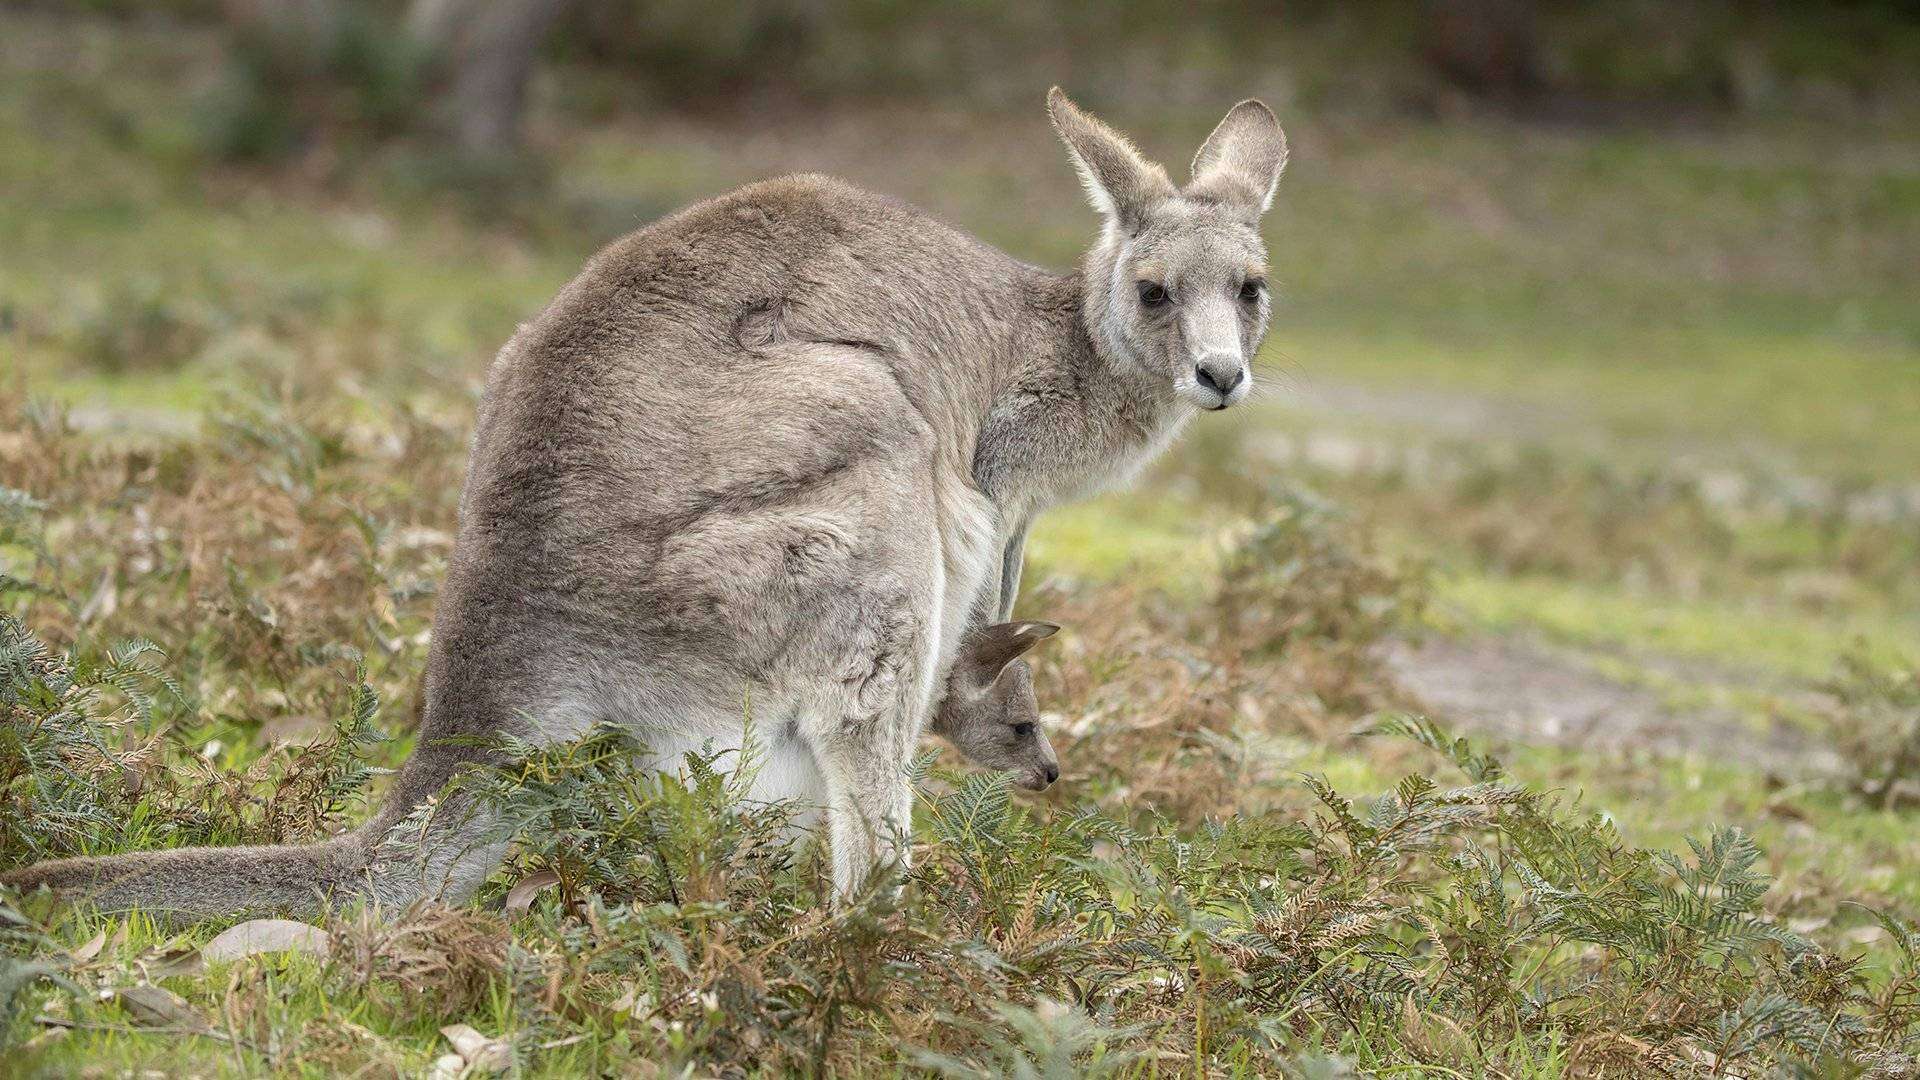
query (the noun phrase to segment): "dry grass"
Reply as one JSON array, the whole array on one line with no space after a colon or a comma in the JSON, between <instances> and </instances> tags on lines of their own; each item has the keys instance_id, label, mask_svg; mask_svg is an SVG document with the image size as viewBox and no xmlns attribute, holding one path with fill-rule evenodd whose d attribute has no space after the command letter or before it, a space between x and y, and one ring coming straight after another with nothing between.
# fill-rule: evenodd
<instances>
[{"instance_id":1,"label":"dry grass","mask_svg":"<svg viewBox=\"0 0 1920 1080\"><path fill-rule=\"evenodd\" d=\"M329 927L333 944L327 975L339 993L366 996L380 1007L432 1018L467 1014L483 1004L507 973L510 941L507 924L497 915L422 902L396 916L365 911L333 921Z\"/></svg>"}]
</instances>

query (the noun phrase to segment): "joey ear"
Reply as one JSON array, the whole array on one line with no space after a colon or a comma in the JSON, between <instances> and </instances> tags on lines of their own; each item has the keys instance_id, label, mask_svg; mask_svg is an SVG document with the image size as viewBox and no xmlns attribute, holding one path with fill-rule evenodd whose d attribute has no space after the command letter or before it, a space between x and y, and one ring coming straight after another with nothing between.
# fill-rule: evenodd
<instances>
[{"instance_id":1,"label":"joey ear","mask_svg":"<svg viewBox=\"0 0 1920 1080\"><path fill-rule=\"evenodd\" d=\"M968 676L979 689L991 685L1011 662L1060 629L1056 624L1033 621L1017 621L990 625L980 630L968 641L963 659Z\"/></svg>"},{"instance_id":2,"label":"joey ear","mask_svg":"<svg viewBox=\"0 0 1920 1080\"><path fill-rule=\"evenodd\" d=\"M1184 193L1230 204L1243 209L1249 217L1256 219L1269 207L1288 154L1287 141L1278 120L1267 106L1254 99L1235 104L1198 150L1192 164L1193 178Z\"/></svg>"},{"instance_id":3,"label":"joey ear","mask_svg":"<svg viewBox=\"0 0 1920 1080\"><path fill-rule=\"evenodd\" d=\"M1122 134L1077 107L1057 85L1048 92L1048 108L1054 127L1069 150L1069 154L1095 209L1129 230L1139 225L1146 210L1158 201L1176 193L1163 167L1146 160Z\"/></svg>"}]
</instances>

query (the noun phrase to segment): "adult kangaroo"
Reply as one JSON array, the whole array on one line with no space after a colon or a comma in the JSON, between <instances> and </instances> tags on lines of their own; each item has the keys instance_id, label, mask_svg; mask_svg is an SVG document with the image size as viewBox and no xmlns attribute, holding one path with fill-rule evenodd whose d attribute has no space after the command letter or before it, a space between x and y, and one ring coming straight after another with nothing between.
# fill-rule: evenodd
<instances>
[{"instance_id":1,"label":"adult kangaroo","mask_svg":"<svg viewBox=\"0 0 1920 1080\"><path fill-rule=\"evenodd\" d=\"M1034 268L908 206L817 175L763 181L683 210L611 244L502 350L490 371L474 435L456 547L434 621L420 742L377 817L356 832L307 847L196 849L49 862L4 875L4 883L84 896L102 905L211 916L367 899L394 909L423 894L467 898L501 858L474 808L451 803L415 813L503 733L544 744L572 739L602 720L632 725L666 764L686 748L741 739L747 702L767 745L757 793L811 799L826 811L836 896L852 896L875 866L904 859L911 797L906 770L964 634L1011 613L1028 525L1046 507L1130 477L1199 410L1223 410L1245 398L1270 307L1260 223L1286 160L1286 140L1271 110L1254 100L1234 106L1199 149L1184 187L1055 88L1048 109L1105 227L1076 274Z\"/></svg>"}]
</instances>

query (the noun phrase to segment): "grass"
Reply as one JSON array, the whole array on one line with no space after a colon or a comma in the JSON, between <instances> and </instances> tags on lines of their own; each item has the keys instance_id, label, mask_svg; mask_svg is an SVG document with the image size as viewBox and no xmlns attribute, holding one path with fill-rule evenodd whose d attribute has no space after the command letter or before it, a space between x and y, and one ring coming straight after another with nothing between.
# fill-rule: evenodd
<instances>
[{"instance_id":1,"label":"grass","mask_svg":"<svg viewBox=\"0 0 1920 1080\"><path fill-rule=\"evenodd\" d=\"M1558 1075L1712 1058L1726 1062L1898 1063L1906 1043L1904 925L1886 923L1880 952L1861 952L1860 933L1879 925L1805 885L1783 893L1751 869L1761 853L1740 832L1723 832L1674 860L1621 843L1614 824L1512 782L1499 764L1423 724L1397 723L1412 742L1351 744L1334 760L1348 779L1405 766L1462 772L1465 786L1437 786L1418 771L1356 805L1324 780L1264 777L1239 754L1192 738L1295 728L1292 718L1222 713L1140 657L1205 635L1182 621L1127 627L1081 607L1076 624L1093 628L1046 674L1061 683L1098 678L1120 652L1123 690L1141 705L1107 717L1097 737L1066 744L1088 803L1016 809L1005 777L934 775L923 794L916 879L903 910L885 898L834 918L822 914L822 860L781 839L785 810L741 804L732 783L695 757L682 780L658 781L616 731L551 751L519 752L469 786L495 803L521 850L493 893L544 872L558 882L524 914L413 909L392 926L346 913L324 922L333 950L324 962L273 955L174 976L167 966L206 942L207 931L169 936L143 920L99 922L83 912L10 916L16 933L96 995L32 987L14 1026L72 1032L26 1044L28 1072L158 1060L215 1074L417 1071L440 1050L439 1027L456 1017L500 1040L524 1075L568 1075L637 1060L775 1073L826 1068L845 1076L913 1069L1152 1075L1155 1060L1248 1075L1334 1053L1357 1064ZM1219 601L1234 631L1207 645L1255 647L1224 664L1246 696L1299 709L1302 660L1278 667L1259 660L1273 611L1243 582ZM368 781L351 754L285 765L282 786L323 773L349 793ZM42 730L77 730L117 715L62 694ZM99 784L46 798L24 828L94 806ZM117 1003L142 985L170 994L164 1022ZM83 661L36 677L119 684ZM135 796L164 819L180 813L165 789ZM81 756L66 760L98 777L130 764ZM1170 703L1200 726L1167 728L1160 709ZM1082 596L1108 611L1136 606L1136 597ZM1339 651L1345 638L1294 644ZM1213 818L1224 794L1237 813ZM1165 799L1141 797L1171 779Z\"/></svg>"},{"instance_id":2,"label":"grass","mask_svg":"<svg viewBox=\"0 0 1920 1080\"><path fill-rule=\"evenodd\" d=\"M1367 645L1408 630L1550 638L1597 670L1658 688L1682 718L1704 702L1840 742L1819 685L1848 654L1890 670L1920 654L1916 519L1858 510L1917 482L1920 207L1912 132L1758 125L1658 134L1341 116L1287 115L1296 153L1268 231L1285 303L1262 365L1267 403L1202 426L1134 488L1060 510L1035 529L1024 611L1069 627L1040 654L1038 677L1068 778L1039 800L936 769L920 805L918 877L903 908L821 916L817 854L753 842L769 825L709 787L639 788L624 810L577 783L535 801L510 783L495 791L544 828L531 828L489 897L544 869L565 873L524 912L414 912L392 933L336 913L331 957L259 956L194 974L155 975L160 955L211 936L25 905L3 928L20 966L0 970L24 1072L421 1073L451 1048L438 1029L455 1019L508 1042L523 1074L672 1070L1007 1073L1024 1061L1042 1074L1551 1075L1888 1063L1914 1047L1899 1028L1834 1044L1742 1008L1910 1015L1908 940L1849 901L1910 920L1920 908L1910 801L1866 798L1849 777L1772 776L1728 746L1615 755L1527 740L1499 748L1514 803L1495 801L1444 739L1354 737L1408 706ZM204 163L191 119L219 43L202 33L7 14L0 24L0 350L7 358L0 482L34 501L0 500L0 555L5 611L97 684L32 769L6 774L0 858L294 839L355 821L406 751L434 588L446 561L477 380L492 350L609 236L685 201L772 171L823 167L922 203L1024 256L1064 266L1094 227L1037 112L1007 118L850 105L798 133L723 117L542 121L550 183L518 198L450 198L402 151L327 170L239 171ZM1725 919L1754 931L1709 959L1692 944L1528 937L1559 901L1505 860L1540 829L1654 893L1676 881L1654 856L1731 824L1759 845L1752 868L1777 880ZM1332 792L1353 793L1358 816L1415 803L1431 844L1365 866ZM98 991L167 986L215 1035L169 1034ZM1176 163L1211 116L1115 116ZM648 862L632 806L691 824L705 846ZM1290 939L1249 944L1260 903L1324 905ZM645 892L665 869L710 891L675 899ZM30 760L15 711L0 765ZM374 699L385 742L349 723ZM1478 852L1501 869L1493 886L1463 870ZM1682 990L1650 1009L1648 970ZM1570 894L1622 901L1591 877ZM1851 753L1888 758L1885 731ZM549 841L584 837L599 863ZM110 657L130 637L159 651Z\"/></svg>"},{"instance_id":3,"label":"grass","mask_svg":"<svg viewBox=\"0 0 1920 1080\"><path fill-rule=\"evenodd\" d=\"M1920 630L1910 618L1880 619L1860 616L1819 619L1696 602L1675 602L1547 579L1461 575L1444 579L1436 591L1443 611L1464 626L1497 632L1532 630L1570 644L1737 665L1811 682L1830 674L1842 657L1866 647L1883 661L1920 651Z\"/></svg>"},{"instance_id":4,"label":"grass","mask_svg":"<svg viewBox=\"0 0 1920 1080\"><path fill-rule=\"evenodd\" d=\"M1910 375L1918 343L1910 296L1916 221L1912 142L1895 139L1882 157L1858 143L1792 130L1685 138L1493 129L1416 129L1335 139L1294 172L1275 232L1299 318L1274 343L1310 393L1315 379L1351 380L1395 391L1467 391L1546 418L1546 425L1598 429L1625 445L1653 440L1656 450L1785 450L1801 467L1906 478L1915 457L1912 426L1898 422L1917 405Z\"/></svg>"}]
</instances>

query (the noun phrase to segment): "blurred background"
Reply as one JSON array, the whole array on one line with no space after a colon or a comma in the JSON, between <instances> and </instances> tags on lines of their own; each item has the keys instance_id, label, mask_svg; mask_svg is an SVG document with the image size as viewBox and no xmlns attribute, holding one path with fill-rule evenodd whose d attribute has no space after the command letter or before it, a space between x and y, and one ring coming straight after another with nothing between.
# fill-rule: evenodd
<instances>
[{"instance_id":1,"label":"blurred background","mask_svg":"<svg viewBox=\"0 0 1920 1080\"><path fill-rule=\"evenodd\" d=\"M1 482L49 505L77 600L44 631L70 641L89 620L204 644L207 665L258 663L229 649L242 623L264 643L354 639L403 697L411 686L479 380L493 351L603 243L685 203L770 174L819 169L910 200L1029 260L1067 268L1097 230L1041 107L1056 82L1182 176L1193 150L1229 104L1258 95L1281 115L1293 152L1267 227L1279 305L1250 406L1194 423L1181 447L1134 489L1057 512L1035 538L1027 609L1047 617L1084 583L1121 582L1166 605L1211 588L1227 551L1264 551L1280 597L1359 649L1437 715L1529 746L1535 771L1596 791L1652 835L1728 818L1749 822L1791 859L1869 875L1869 887L1920 896L1907 804L1920 754L1911 659L1920 653L1920 5L1900 2L1427 2L1239 4L638 0L81 0L13 3L0 13L0 386L27 415L0 444ZM242 462L283 500L240 505L186 481L193 453ZM327 545L363 526L387 609L318 593L360 563ZM182 549L179 597L141 609L139 577L168 542ZM224 506L212 521L144 519L149 489ZM243 680L220 708L235 716L299 711ZM1815 799L1794 779L1809 764L1846 779ZM1363 715L1335 684L1309 688L1330 715ZM1276 520L1294 531L1249 550L1248 530ZM42 465L58 427L63 466Z\"/></svg>"}]
</instances>

